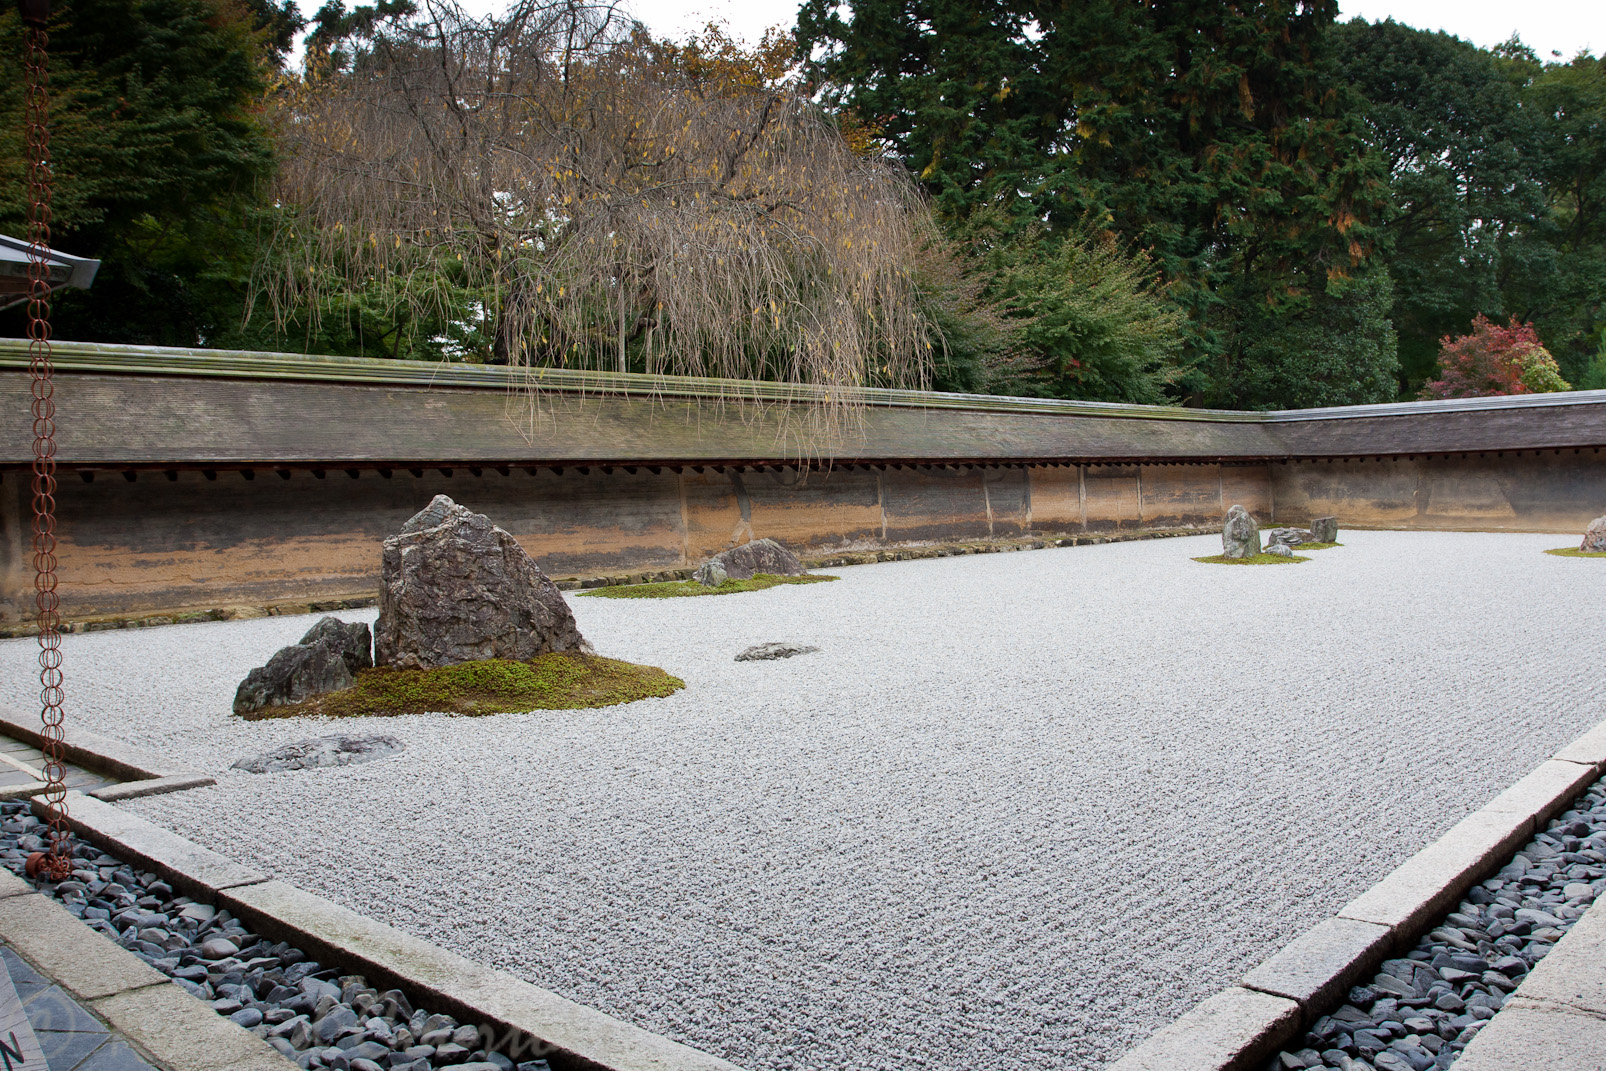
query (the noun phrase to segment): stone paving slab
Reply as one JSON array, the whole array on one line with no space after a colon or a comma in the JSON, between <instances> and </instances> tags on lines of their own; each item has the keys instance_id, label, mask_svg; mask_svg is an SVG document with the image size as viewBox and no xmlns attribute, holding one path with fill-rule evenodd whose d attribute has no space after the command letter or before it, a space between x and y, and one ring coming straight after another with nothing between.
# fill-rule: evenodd
<instances>
[{"instance_id":1,"label":"stone paving slab","mask_svg":"<svg viewBox=\"0 0 1606 1071\"><path fill-rule=\"evenodd\" d=\"M129 863L154 872L188 891L198 892L207 898L213 898L224 889L265 881L269 876L253 868L242 865L99 799L71 791L64 799L70 819L79 836Z\"/></svg>"},{"instance_id":2,"label":"stone paving slab","mask_svg":"<svg viewBox=\"0 0 1606 1071\"><path fill-rule=\"evenodd\" d=\"M1454 1071L1606 1071L1606 1020L1569 1013L1545 1006L1515 1004L1498 1013L1467 1048L1453 1066Z\"/></svg>"},{"instance_id":3,"label":"stone paving slab","mask_svg":"<svg viewBox=\"0 0 1606 1071\"><path fill-rule=\"evenodd\" d=\"M1353 919L1329 918L1308 931L1248 973L1243 980L1244 987L1297 1001L1301 1006L1307 1026L1327 1006L1339 1001L1351 985L1382 961L1391 946L1392 934L1389 927Z\"/></svg>"},{"instance_id":4,"label":"stone paving slab","mask_svg":"<svg viewBox=\"0 0 1606 1071\"><path fill-rule=\"evenodd\" d=\"M614 1071L740 1071L734 1064L675 1042L472 961L280 881L239 886L224 892L217 902L261 934L290 941L319 960L336 962L367 977L369 983L399 984L436 1009L470 1019L488 1019L509 1032L511 1049L534 1043L536 1056L556 1051L582 1066L610 1068Z\"/></svg>"},{"instance_id":5,"label":"stone paving slab","mask_svg":"<svg viewBox=\"0 0 1606 1071\"><path fill-rule=\"evenodd\" d=\"M219 1015L132 954L102 936L11 873L0 870L0 960L9 975L53 1071L287 1071L294 1066L266 1042Z\"/></svg>"},{"instance_id":6,"label":"stone paving slab","mask_svg":"<svg viewBox=\"0 0 1606 1071\"><path fill-rule=\"evenodd\" d=\"M1513 999L1548 1003L1606 1019L1606 898L1594 904L1526 977L1513 995Z\"/></svg>"},{"instance_id":7,"label":"stone paving slab","mask_svg":"<svg viewBox=\"0 0 1606 1071\"><path fill-rule=\"evenodd\" d=\"M51 1071L159 1071L125 1040L4 943L0 943L0 963L8 974Z\"/></svg>"},{"instance_id":8,"label":"stone paving slab","mask_svg":"<svg viewBox=\"0 0 1606 1071\"><path fill-rule=\"evenodd\" d=\"M160 972L83 924L58 904L38 893L0 898L0 937L73 995L86 1001L168 981ZM10 882L21 881L8 873L2 875Z\"/></svg>"},{"instance_id":9,"label":"stone paving slab","mask_svg":"<svg viewBox=\"0 0 1606 1071\"><path fill-rule=\"evenodd\" d=\"M1533 834L1534 817L1511 810L1491 811L1486 808L1464 818L1438 840L1411 857L1378 883L1338 911L1338 917L1386 926L1395 934L1395 947L1410 945L1424 925L1456 904L1469 887L1495 867L1503 863Z\"/></svg>"},{"instance_id":10,"label":"stone paving slab","mask_svg":"<svg viewBox=\"0 0 1606 1071\"><path fill-rule=\"evenodd\" d=\"M1299 1029L1301 1009L1295 1001L1234 986L1211 996L1110 1066L1107 1071L1245 1071L1256 1066Z\"/></svg>"},{"instance_id":11,"label":"stone paving slab","mask_svg":"<svg viewBox=\"0 0 1606 1071\"><path fill-rule=\"evenodd\" d=\"M290 1071L294 1064L264 1041L214 1012L211 1007L169 982L149 989L126 992L95 1001L92 1006L110 1025L153 1054L167 1071Z\"/></svg>"}]
</instances>

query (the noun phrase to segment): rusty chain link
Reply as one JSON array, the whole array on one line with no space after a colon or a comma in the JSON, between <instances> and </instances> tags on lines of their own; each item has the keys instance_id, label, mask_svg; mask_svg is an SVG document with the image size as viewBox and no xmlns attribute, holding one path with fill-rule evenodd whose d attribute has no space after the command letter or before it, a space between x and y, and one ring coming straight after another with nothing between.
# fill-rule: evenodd
<instances>
[{"instance_id":1,"label":"rusty chain link","mask_svg":"<svg viewBox=\"0 0 1606 1071\"><path fill-rule=\"evenodd\" d=\"M53 396L48 250L50 245L52 180L48 123L47 30L34 5L24 5L26 90L25 111L29 212L28 331L32 392L33 448L32 476L33 542L42 711L42 746L47 787L43 797L48 828L48 851L30 858L28 871L59 881L70 875L69 834L64 800L63 705L56 547L55 403Z\"/></svg>"}]
</instances>

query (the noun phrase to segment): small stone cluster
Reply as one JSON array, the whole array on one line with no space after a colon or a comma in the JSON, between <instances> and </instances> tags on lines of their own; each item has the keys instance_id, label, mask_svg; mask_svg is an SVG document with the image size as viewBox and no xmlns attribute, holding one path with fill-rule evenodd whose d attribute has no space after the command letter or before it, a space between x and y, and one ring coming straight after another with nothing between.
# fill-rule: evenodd
<instances>
[{"instance_id":1,"label":"small stone cluster","mask_svg":"<svg viewBox=\"0 0 1606 1071\"><path fill-rule=\"evenodd\" d=\"M693 573L693 579L704 586L717 587L729 580L747 580L760 573L772 575L795 576L803 575L807 571L797 556L773 539L763 538L727 550L708 559Z\"/></svg>"},{"instance_id":2,"label":"small stone cluster","mask_svg":"<svg viewBox=\"0 0 1606 1071\"><path fill-rule=\"evenodd\" d=\"M1386 961L1370 983L1350 989L1349 1002L1313 1024L1300 1049L1280 1052L1267 1066L1269 1071L1329 1069L1333 1071L1425 1071L1448 1068L1538 961L1606 889L1606 780L1597 782L1494 877L1478 885L1404 958Z\"/></svg>"},{"instance_id":3,"label":"small stone cluster","mask_svg":"<svg viewBox=\"0 0 1606 1071\"><path fill-rule=\"evenodd\" d=\"M307 1071L552 1071L546 1059L514 1060L497 1050L492 1030L412 1007L401 990L376 991L361 975L343 975L285 943L271 943L252 933L228 912L181 895L154 874L141 872L85 843L73 844L74 872L66 882L40 884L40 890L60 900L67 910L159 970L222 1015L260 1037ZM45 849L42 823L31 814L25 801L0 802L0 863L21 876L28 853Z\"/></svg>"},{"instance_id":4,"label":"small stone cluster","mask_svg":"<svg viewBox=\"0 0 1606 1071\"><path fill-rule=\"evenodd\" d=\"M1225 516L1222 532L1224 558L1242 560L1261 553L1292 558L1294 548L1305 543L1336 543L1338 530L1336 517L1329 516L1311 520L1309 528L1280 527L1269 530L1264 548L1260 543L1258 524L1242 505L1232 505Z\"/></svg>"}]
</instances>

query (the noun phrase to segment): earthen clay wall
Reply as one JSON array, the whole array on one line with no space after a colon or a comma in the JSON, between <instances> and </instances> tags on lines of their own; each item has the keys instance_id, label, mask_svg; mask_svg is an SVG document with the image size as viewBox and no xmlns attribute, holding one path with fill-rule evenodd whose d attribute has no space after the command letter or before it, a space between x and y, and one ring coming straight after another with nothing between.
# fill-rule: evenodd
<instances>
[{"instance_id":1,"label":"earthen clay wall","mask_svg":"<svg viewBox=\"0 0 1606 1071\"><path fill-rule=\"evenodd\" d=\"M1267 465L1200 464L1169 466L844 466L810 472L795 466L614 471L497 469L408 472L334 471L259 471L249 481L239 472L146 472L130 481L116 474L64 479L59 502L61 595L68 618L344 599L376 592L380 542L436 494L445 493L508 529L552 576L649 572L682 568L746 539L772 536L810 556L903 544L1216 524L1225 504L1241 501L1266 515L1271 499ZM0 625L19 622L30 610L33 595L27 549L27 490L19 472L0 477Z\"/></svg>"},{"instance_id":2,"label":"earthen clay wall","mask_svg":"<svg viewBox=\"0 0 1606 1071\"><path fill-rule=\"evenodd\" d=\"M1336 514L1342 526L1576 533L1606 509L1606 392L1253 414L869 390L839 439L811 454L789 438L812 414L781 386L572 373L539 400L539 429L509 418L534 411L497 369L60 343L58 347L60 593L67 618L340 601L374 594L381 540L439 492L493 517L556 577L637 574L681 569L737 542L768 535L812 556L913 544L1160 528L1216 528L1226 507L1241 502L1265 523ZM0 339L0 633L20 627L33 603L27 470L32 433L25 351ZM763 404L730 404L733 389Z\"/></svg>"}]
</instances>

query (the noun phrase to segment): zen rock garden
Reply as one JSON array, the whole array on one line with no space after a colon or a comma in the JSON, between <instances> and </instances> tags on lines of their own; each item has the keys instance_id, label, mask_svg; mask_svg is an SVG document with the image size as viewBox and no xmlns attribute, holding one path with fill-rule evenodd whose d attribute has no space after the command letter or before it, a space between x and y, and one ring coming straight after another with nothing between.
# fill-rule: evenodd
<instances>
[{"instance_id":1,"label":"zen rock garden","mask_svg":"<svg viewBox=\"0 0 1606 1071\"><path fill-rule=\"evenodd\" d=\"M264 666L251 670L236 692L233 713L248 718L325 715L420 713L436 709L466 713L495 713L538 708L600 706L668 694L684 684L661 670L598 657L581 632L561 591L507 531L440 494L382 544L379 613L375 628L327 617L317 622L297 643L277 651ZM796 555L767 537L731 548L704 561L689 584L642 586L703 589L718 593L783 582L835 579L810 575ZM382 738L323 737L239 762L237 768L260 772L349 764L392 753ZM737 660L774 660L819 650L812 646L771 643L739 653Z\"/></svg>"},{"instance_id":2,"label":"zen rock garden","mask_svg":"<svg viewBox=\"0 0 1606 1071\"><path fill-rule=\"evenodd\" d=\"M638 603L561 594L560 605L490 517L439 503L372 553L388 607L301 618L270 618L69 636L87 729L165 751L218 784L116 805L225 857L568 998L755 1071L833 1067L896 1071L912 1066L1095 1071L1243 972L1221 949L1276 948L1320 920L1599 718L1585 619L1606 592L1606 571L1541 555L1556 536L1354 531L1299 574L1230 574L1188 560L1224 550L1219 533L842 567L840 581ZM311 1071L519 1067L534 1060L409 991L403 1007L386 981L244 921L205 913L127 859L93 850L59 901ZM1518 884L1434 924L1434 941L1312 1018L1279 1067L1394 1070L1458 1051L1550 936L1582 908L1602 841L1573 818L1532 848ZM1320 604L1328 641L1284 646L1245 673L1223 663L1222 648L1249 623L1265 635L1296 635ZM507 606L476 603L463 621L437 613L427 592L460 583L465 569L514 593ZM1245 555L1337 533L1316 523L1270 523L1235 510ZM1512 657L1495 661L1465 620L1492 614L1512 624ZM1421 779L1421 761L1454 738L1458 778ZM35 651L0 644L0 687L22 679ZM450 644L391 624L404 619L459 629ZM465 660L433 667L388 663L405 651ZM1468 564L1502 579L1499 590L1464 585ZM500 638L547 624L563 639ZM215 940L238 950L213 960L202 947ZM1434 664L1399 655L1426 643ZM160 719L140 696L164 694Z\"/></svg>"},{"instance_id":3,"label":"zen rock garden","mask_svg":"<svg viewBox=\"0 0 1606 1071\"><path fill-rule=\"evenodd\" d=\"M1328 516L1313 519L1308 528L1279 527L1268 530L1263 547L1258 523L1245 507L1235 504L1229 508L1222 525L1222 552L1219 556L1194 559L1201 562L1247 564L1274 564L1283 561L1307 561L1294 551L1324 549L1337 545L1338 526L1336 517Z\"/></svg>"}]
</instances>

